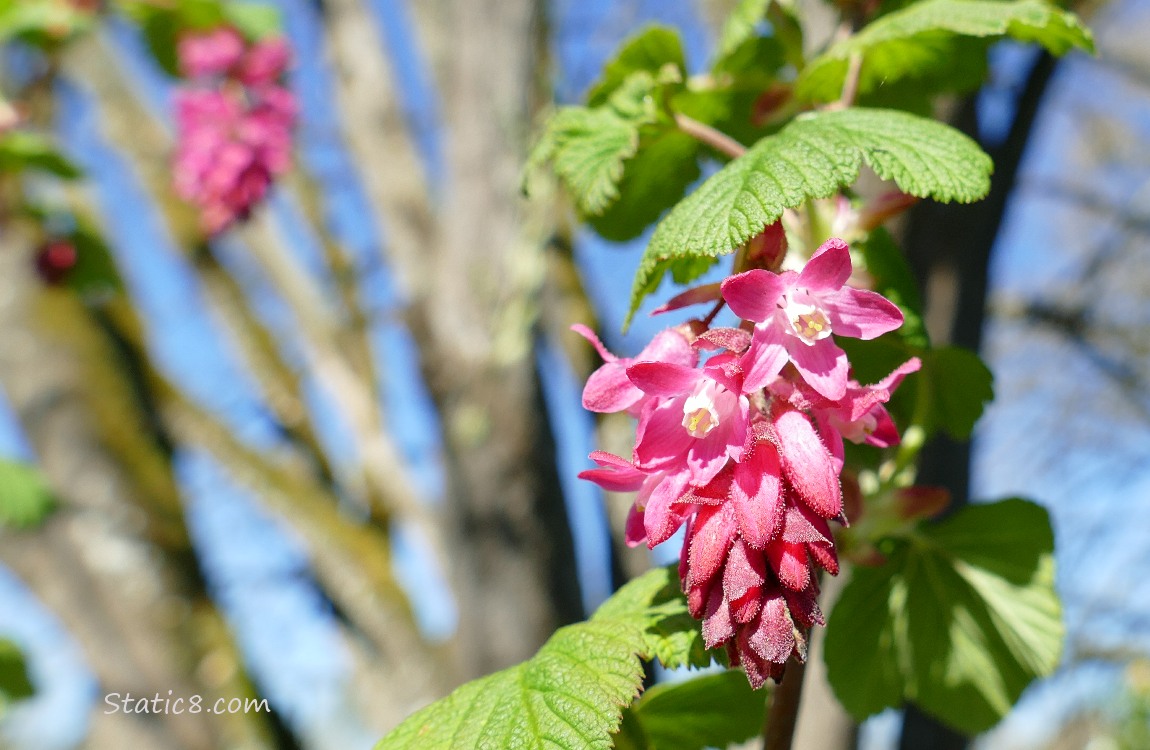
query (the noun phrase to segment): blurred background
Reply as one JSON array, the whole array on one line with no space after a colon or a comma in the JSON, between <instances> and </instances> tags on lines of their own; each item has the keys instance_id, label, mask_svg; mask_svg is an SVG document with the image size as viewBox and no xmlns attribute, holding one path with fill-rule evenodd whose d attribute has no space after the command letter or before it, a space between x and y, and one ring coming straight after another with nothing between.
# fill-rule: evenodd
<instances>
[{"instance_id":1,"label":"blurred background","mask_svg":"<svg viewBox=\"0 0 1150 750\"><path fill-rule=\"evenodd\" d=\"M681 27L692 67L701 71L731 1L699 0L275 0L292 55L282 86L293 97L294 145L291 168L273 166L270 192L220 231L174 189L190 124L178 97L194 83L163 68L176 52L148 22L150 11L76 0L0 1L0 86L22 124L50 137L61 161L14 169L13 145L0 146L0 678L22 652L34 695L10 703L0 722L0 747L18 749L368 748L406 715L464 681L527 658L558 625L581 619L624 580L678 553L625 549L619 531L629 502L574 480L594 446L625 452L629 423L582 412L579 390L599 360L569 325L594 324L613 352L631 356L669 319L641 317L625 337L618 333L643 240L613 245L580 228L564 196L537 188L529 202L519 192L522 164L538 123L555 104L578 101L623 38L651 21ZM899 231L925 293L932 338L981 349L995 373L997 397L970 446L939 442L926 452L923 480L949 484L959 498L1033 497L1053 512L1068 633L1063 666L974 748L1150 749L1150 158L1150 1L1113 0L1076 7L1095 29L1099 56L1070 55L1059 63L1018 44L993 48L991 83L967 99L944 102L945 117L979 139L998 165L991 198L975 206L918 205ZM816 683L800 718L800 748L883 750L966 746L914 711L886 713L854 728ZM218 716L111 713L107 694L266 698L272 710ZM76 23L48 46L4 25L20 8L58 6ZM815 0L805 9L811 46L832 33L831 9Z\"/></svg>"}]
</instances>

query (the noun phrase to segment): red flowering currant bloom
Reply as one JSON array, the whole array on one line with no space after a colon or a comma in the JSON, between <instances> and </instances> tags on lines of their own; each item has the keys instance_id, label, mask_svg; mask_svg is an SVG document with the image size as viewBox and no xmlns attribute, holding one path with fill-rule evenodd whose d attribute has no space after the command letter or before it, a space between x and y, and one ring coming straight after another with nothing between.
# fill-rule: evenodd
<instances>
[{"instance_id":1,"label":"red flowering currant bloom","mask_svg":"<svg viewBox=\"0 0 1150 750\"><path fill-rule=\"evenodd\" d=\"M583 406L590 411L605 413L625 411L637 416L649 398L627 377L627 367L636 362L662 362L692 368L697 364L698 354L683 333L675 328L666 329L658 333L646 347L634 358L621 358L611 353L588 327L577 323L570 328L585 338L596 348L605 363L590 376L584 388L582 399Z\"/></svg>"},{"instance_id":2,"label":"red flowering currant bloom","mask_svg":"<svg viewBox=\"0 0 1150 750\"><path fill-rule=\"evenodd\" d=\"M815 390L828 399L839 400L845 395L849 367L845 353L833 341L831 334L871 340L902 325L903 317L898 307L877 293L844 286L852 271L848 245L841 240L832 238L821 246L800 273L789 271L779 274L757 269L730 277L722 285L723 297L737 315L756 324L750 348L742 359L747 391L759 390L775 379L789 360Z\"/></svg>"},{"instance_id":3,"label":"red flowering currant bloom","mask_svg":"<svg viewBox=\"0 0 1150 750\"><path fill-rule=\"evenodd\" d=\"M663 471L694 486L707 485L723 468L729 459L737 461L742 457L749 424L749 402L742 389L742 376L732 355L721 354L714 357L701 369L663 362L638 362L627 368L627 374L633 384L646 394L659 399L646 404L640 417L634 454L635 466L648 471Z\"/></svg>"},{"instance_id":4,"label":"red flowering currant bloom","mask_svg":"<svg viewBox=\"0 0 1150 750\"><path fill-rule=\"evenodd\" d=\"M239 63L244 56L245 44L243 37L233 28L222 27L206 33L184 36L179 40L177 49L180 73L187 78L197 78L223 75Z\"/></svg>"},{"instance_id":5,"label":"red flowering currant bloom","mask_svg":"<svg viewBox=\"0 0 1150 750\"><path fill-rule=\"evenodd\" d=\"M293 128L297 114L294 95L274 83L282 76L289 61L288 47L283 40L266 40L245 51L243 38L233 29L223 28L204 35L186 37L180 42L181 69L204 87L183 89L177 93L176 108L178 143L174 167L176 193L199 208L202 227L209 234L218 234L236 221L247 217L255 206L264 199L274 178L290 168Z\"/></svg>"}]
</instances>

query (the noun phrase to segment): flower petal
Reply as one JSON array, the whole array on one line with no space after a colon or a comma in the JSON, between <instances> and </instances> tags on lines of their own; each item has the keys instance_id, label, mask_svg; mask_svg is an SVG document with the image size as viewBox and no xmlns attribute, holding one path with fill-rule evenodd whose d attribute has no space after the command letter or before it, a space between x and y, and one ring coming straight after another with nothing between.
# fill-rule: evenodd
<instances>
[{"instance_id":1,"label":"flower petal","mask_svg":"<svg viewBox=\"0 0 1150 750\"><path fill-rule=\"evenodd\" d=\"M598 337L588 326L581 324L574 324L569 329L586 338L595 348L605 362L612 362L618 358L608 350Z\"/></svg>"},{"instance_id":2,"label":"flower petal","mask_svg":"<svg viewBox=\"0 0 1150 750\"><path fill-rule=\"evenodd\" d=\"M796 286L806 289L811 292L840 290L853 272L848 243L838 238L830 238L818 248L799 274Z\"/></svg>"},{"instance_id":3,"label":"flower petal","mask_svg":"<svg viewBox=\"0 0 1150 750\"><path fill-rule=\"evenodd\" d=\"M832 457L805 415L797 411L786 409L776 414L773 420L773 427L777 436L781 460L786 476L796 493L809 508L824 518L834 518L842 512L842 494Z\"/></svg>"},{"instance_id":4,"label":"flower petal","mask_svg":"<svg viewBox=\"0 0 1150 750\"><path fill-rule=\"evenodd\" d=\"M602 413L612 413L625 410L637 403L643 396L642 391L636 387L627 376L625 368L618 362L608 362L596 370L588 379L582 394L582 404L587 410Z\"/></svg>"},{"instance_id":5,"label":"flower petal","mask_svg":"<svg viewBox=\"0 0 1150 750\"><path fill-rule=\"evenodd\" d=\"M783 505L781 469L777 451L772 443L764 441L755 444L752 453L736 466L730 496L742 538L753 548L762 549L781 530L783 518Z\"/></svg>"},{"instance_id":6,"label":"flower petal","mask_svg":"<svg viewBox=\"0 0 1150 750\"><path fill-rule=\"evenodd\" d=\"M637 468L648 470L668 468L678 470L683 467L685 454L695 439L682 426L683 404L685 399L681 397L668 400L661 403L649 403L640 417L637 429L637 440L633 453L633 459Z\"/></svg>"},{"instance_id":7,"label":"flower petal","mask_svg":"<svg viewBox=\"0 0 1150 750\"><path fill-rule=\"evenodd\" d=\"M834 293L820 296L820 301L830 314L832 329L836 335L869 340L896 329L902 325L904 317L900 309L895 304L876 292L844 287Z\"/></svg>"},{"instance_id":8,"label":"flower petal","mask_svg":"<svg viewBox=\"0 0 1150 750\"><path fill-rule=\"evenodd\" d=\"M684 517L678 508L673 507L673 503L683 492L687 486L686 476L682 474L670 474L665 476L650 488L650 495L645 500L643 519L648 548L653 548L670 538L683 523Z\"/></svg>"},{"instance_id":9,"label":"flower petal","mask_svg":"<svg viewBox=\"0 0 1150 750\"><path fill-rule=\"evenodd\" d=\"M649 395L660 396L674 396L691 391L702 376L700 371L688 366L659 362L637 362L626 368L627 375L633 385Z\"/></svg>"},{"instance_id":10,"label":"flower petal","mask_svg":"<svg viewBox=\"0 0 1150 750\"><path fill-rule=\"evenodd\" d=\"M658 332L643 350L632 360L638 362L649 361L662 362L690 367L694 367L698 360L698 353L682 332L674 327Z\"/></svg>"},{"instance_id":11,"label":"flower petal","mask_svg":"<svg viewBox=\"0 0 1150 750\"><path fill-rule=\"evenodd\" d=\"M810 345L805 344L793 337L788 337L785 346L792 362L809 385L820 394L835 402L845 395L849 371L849 363L844 352L829 338L817 341Z\"/></svg>"},{"instance_id":12,"label":"flower petal","mask_svg":"<svg viewBox=\"0 0 1150 750\"><path fill-rule=\"evenodd\" d=\"M778 275L762 269L756 269L729 277L722 284L722 294L731 310L742 319L758 322L765 321L772 316L777 308L778 300L786 290L786 284Z\"/></svg>"},{"instance_id":13,"label":"flower petal","mask_svg":"<svg viewBox=\"0 0 1150 750\"><path fill-rule=\"evenodd\" d=\"M721 287L719 283L715 282L691 288L675 296L651 312L652 316L694 305L718 300L721 295Z\"/></svg>"},{"instance_id":14,"label":"flower petal","mask_svg":"<svg viewBox=\"0 0 1150 750\"><path fill-rule=\"evenodd\" d=\"M769 324L755 327L750 347L740 360L744 373L743 392L750 393L762 388L778 376L790 357L783 343L788 334Z\"/></svg>"}]
</instances>

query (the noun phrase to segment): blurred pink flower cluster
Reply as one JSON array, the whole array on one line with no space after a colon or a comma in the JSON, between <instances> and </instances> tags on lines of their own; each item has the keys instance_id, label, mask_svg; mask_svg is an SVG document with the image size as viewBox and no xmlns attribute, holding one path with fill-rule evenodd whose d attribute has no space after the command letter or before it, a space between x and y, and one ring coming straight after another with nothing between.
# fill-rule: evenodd
<instances>
[{"instance_id":1,"label":"blurred pink flower cluster","mask_svg":"<svg viewBox=\"0 0 1150 750\"><path fill-rule=\"evenodd\" d=\"M720 300L743 320L737 328L713 328L703 320L662 331L635 359L616 358L582 325L574 328L595 345L606 361L589 379L582 395L586 408L600 412L626 411L638 418L636 441L630 460L597 450L590 456L599 466L579 475L613 491L638 491L627 525L627 543L655 546L686 526L679 573L692 615L700 619L707 648L724 645L733 666L742 664L753 687L781 677L788 658L805 659L808 630L825 621L818 605L818 568L837 575L839 565L830 520L846 524L842 492L843 439L887 448L900 438L884 405L903 378L921 366L912 358L876 385L863 385L851 379L848 359L831 335L869 340L900 326L904 320L899 308L879 294L846 286L852 267L847 243L833 238L820 247L801 272L758 269L735 275L693 296ZM702 350L715 352L702 361Z\"/></svg>"},{"instance_id":2,"label":"blurred pink flower cluster","mask_svg":"<svg viewBox=\"0 0 1150 750\"><path fill-rule=\"evenodd\" d=\"M207 33L184 36L178 46L180 70L187 82L176 94L178 141L174 167L176 193L199 208L202 228L209 234L217 234L248 215L266 195L273 179L290 168L292 133L298 110L293 94L281 82L291 59L291 50L283 38L270 38L251 44L232 28L223 27Z\"/></svg>"}]
</instances>

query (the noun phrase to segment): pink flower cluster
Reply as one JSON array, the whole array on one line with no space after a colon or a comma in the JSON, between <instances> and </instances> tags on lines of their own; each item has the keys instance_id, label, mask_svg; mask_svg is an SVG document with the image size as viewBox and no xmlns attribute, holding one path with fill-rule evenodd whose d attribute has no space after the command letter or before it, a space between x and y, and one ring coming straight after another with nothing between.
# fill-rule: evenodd
<instances>
[{"instance_id":1,"label":"pink flower cluster","mask_svg":"<svg viewBox=\"0 0 1150 750\"><path fill-rule=\"evenodd\" d=\"M831 335L871 339L901 326L904 317L895 305L877 293L845 286L852 269L847 243L833 238L822 246L800 272L747 271L724 280L718 292L743 323L737 328L709 328L702 321L660 332L635 359L615 358L585 326L574 328L595 345L607 362L590 377L583 393L584 406L598 412L627 411L638 418L636 443L630 460L597 450L590 456L599 466L579 475L613 491L638 491L627 525L627 542L655 547L686 525L679 573L692 615L700 619L707 647L725 646L732 665L742 665L753 687L781 677L788 658L805 659L808 629L824 622L818 603L818 568L837 575L839 565L830 520L846 523L840 479L844 439L884 447L897 443L899 435L884 405L903 378L921 366L912 358L879 383L865 386L850 378L848 359ZM702 350L715 352L701 362Z\"/></svg>"},{"instance_id":2,"label":"pink flower cluster","mask_svg":"<svg viewBox=\"0 0 1150 750\"><path fill-rule=\"evenodd\" d=\"M265 196L273 179L290 168L292 131L298 113L295 98L281 82L291 58L290 49L283 38L271 38L250 45L235 29L225 27L203 34L184 36L178 46L180 70L189 83L178 91L176 102L178 142L174 168L176 193L199 208L202 227L208 234L217 234L248 215Z\"/></svg>"}]
</instances>

